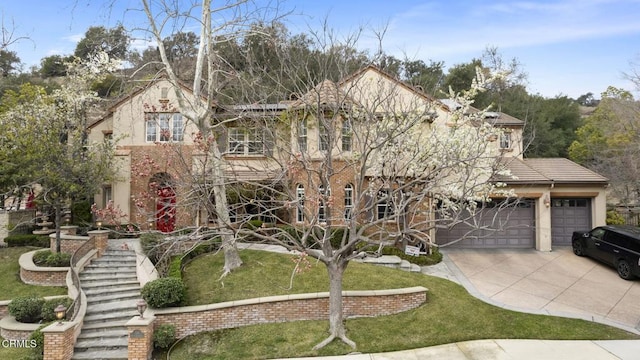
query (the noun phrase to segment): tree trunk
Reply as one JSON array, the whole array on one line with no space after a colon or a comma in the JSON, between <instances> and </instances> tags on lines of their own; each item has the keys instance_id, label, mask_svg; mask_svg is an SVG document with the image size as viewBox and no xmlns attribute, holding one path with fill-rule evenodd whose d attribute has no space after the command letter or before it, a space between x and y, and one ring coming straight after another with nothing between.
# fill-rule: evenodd
<instances>
[{"instance_id":1,"label":"tree trunk","mask_svg":"<svg viewBox=\"0 0 640 360\"><path fill-rule=\"evenodd\" d=\"M330 281L329 312L329 321L330 325L329 332L329 336L324 340L312 348L315 350L322 348L337 338L350 346L354 349L356 348L356 343L347 338L343 315L342 283L343 275L348 263L347 261L340 259L333 259L328 263L326 265Z\"/></svg>"},{"instance_id":2,"label":"tree trunk","mask_svg":"<svg viewBox=\"0 0 640 360\"><path fill-rule=\"evenodd\" d=\"M221 232L222 242L222 246L225 256L225 262L221 278L242 265L242 261L239 255L235 240L235 236L230 229L230 218L226 190L224 172L222 166L222 156L217 146L217 142L214 142L211 147L212 157L212 168L211 175L215 183L213 189L215 204L217 224Z\"/></svg>"}]
</instances>

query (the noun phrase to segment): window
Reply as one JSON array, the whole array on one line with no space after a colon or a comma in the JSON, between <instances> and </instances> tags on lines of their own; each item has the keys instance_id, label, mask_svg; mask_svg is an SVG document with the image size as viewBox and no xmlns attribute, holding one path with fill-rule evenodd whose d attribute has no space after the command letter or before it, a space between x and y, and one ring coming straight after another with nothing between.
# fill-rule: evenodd
<instances>
[{"instance_id":1,"label":"window","mask_svg":"<svg viewBox=\"0 0 640 360\"><path fill-rule=\"evenodd\" d=\"M391 217L394 213L394 207L392 199L390 190L386 189L378 190L377 214L377 220L385 219Z\"/></svg>"},{"instance_id":2,"label":"window","mask_svg":"<svg viewBox=\"0 0 640 360\"><path fill-rule=\"evenodd\" d=\"M352 131L351 122L348 120L344 120L342 124L342 150L345 151L352 151Z\"/></svg>"},{"instance_id":3,"label":"window","mask_svg":"<svg viewBox=\"0 0 640 360\"><path fill-rule=\"evenodd\" d=\"M326 205L325 200L324 200L326 196L330 196L330 188L327 192L322 185L319 188L319 193L318 214L318 222L323 223L327 222Z\"/></svg>"},{"instance_id":4,"label":"window","mask_svg":"<svg viewBox=\"0 0 640 360\"><path fill-rule=\"evenodd\" d=\"M503 132L500 136L500 148L503 149L511 149L512 142L511 137L511 133L509 132Z\"/></svg>"},{"instance_id":5,"label":"window","mask_svg":"<svg viewBox=\"0 0 640 360\"><path fill-rule=\"evenodd\" d=\"M330 140L329 133L327 128L329 125L329 121L328 119L324 119L318 124L319 138L319 150L321 151L325 151L329 150L329 146Z\"/></svg>"},{"instance_id":6,"label":"window","mask_svg":"<svg viewBox=\"0 0 640 360\"><path fill-rule=\"evenodd\" d=\"M346 184L344 190L344 219L347 220L351 220L353 211L353 195L354 197L353 185L349 184Z\"/></svg>"},{"instance_id":7,"label":"window","mask_svg":"<svg viewBox=\"0 0 640 360\"><path fill-rule=\"evenodd\" d=\"M106 207L109 202L112 201L112 187L109 185L105 185L103 188L102 197L103 205Z\"/></svg>"},{"instance_id":8,"label":"window","mask_svg":"<svg viewBox=\"0 0 640 360\"><path fill-rule=\"evenodd\" d=\"M155 142L184 141L184 122L180 113L146 113L146 142Z\"/></svg>"},{"instance_id":9,"label":"window","mask_svg":"<svg viewBox=\"0 0 640 360\"><path fill-rule=\"evenodd\" d=\"M254 128L250 129L242 128L229 128L228 147L230 154L249 155L264 154L264 149L261 130Z\"/></svg>"},{"instance_id":10,"label":"window","mask_svg":"<svg viewBox=\"0 0 640 360\"><path fill-rule=\"evenodd\" d=\"M299 184L296 189L296 197L297 201L296 214L296 221L299 222L304 222L304 206L305 190L303 185Z\"/></svg>"},{"instance_id":11,"label":"window","mask_svg":"<svg viewBox=\"0 0 640 360\"><path fill-rule=\"evenodd\" d=\"M299 151L307 151L307 133L308 131L306 118L305 120L301 120L298 125L298 145Z\"/></svg>"}]
</instances>

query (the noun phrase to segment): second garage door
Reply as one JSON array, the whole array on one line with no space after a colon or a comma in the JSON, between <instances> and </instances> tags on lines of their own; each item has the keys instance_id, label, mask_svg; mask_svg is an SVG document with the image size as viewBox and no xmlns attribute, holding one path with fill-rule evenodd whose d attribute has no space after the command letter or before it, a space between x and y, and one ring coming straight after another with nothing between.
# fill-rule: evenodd
<instances>
[{"instance_id":1,"label":"second garage door","mask_svg":"<svg viewBox=\"0 0 640 360\"><path fill-rule=\"evenodd\" d=\"M520 200L512 206L504 207L495 205L484 208L481 212L475 216L475 225L458 224L450 228L439 228L436 232L436 243L440 245L469 248L533 248L535 243L535 215L534 202L530 200Z\"/></svg>"},{"instance_id":2,"label":"second garage door","mask_svg":"<svg viewBox=\"0 0 640 360\"><path fill-rule=\"evenodd\" d=\"M552 198L551 217L552 245L563 246L567 246L571 245L571 238L574 231L586 231L591 229L591 214L590 199L586 198Z\"/></svg>"}]
</instances>

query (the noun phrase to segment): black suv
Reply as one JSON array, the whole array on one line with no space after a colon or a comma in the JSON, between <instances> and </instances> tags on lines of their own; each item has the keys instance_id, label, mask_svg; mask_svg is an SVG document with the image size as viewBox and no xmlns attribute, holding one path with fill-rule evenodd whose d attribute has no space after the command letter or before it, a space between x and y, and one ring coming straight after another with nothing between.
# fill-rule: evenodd
<instances>
[{"instance_id":1,"label":"black suv","mask_svg":"<svg viewBox=\"0 0 640 360\"><path fill-rule=\"evenodd\" d=\"M629 226L599 226L588 232L580 231L574 231L572 238L572 246L574 254L581 256L588 256L601 261L616 268L620 277L627 280L631 279L635 276L640 276L640 228Z\"/></svg>"}]
</instances>

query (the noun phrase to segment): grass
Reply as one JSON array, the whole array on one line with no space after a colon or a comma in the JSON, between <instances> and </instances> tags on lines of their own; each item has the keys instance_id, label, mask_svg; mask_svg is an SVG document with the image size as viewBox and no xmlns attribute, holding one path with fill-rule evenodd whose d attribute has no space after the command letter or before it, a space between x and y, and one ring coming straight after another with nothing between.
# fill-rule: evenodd
<instances>
[{"instance_id":1,"label":"grass","mask_svg":"<svg viewBox=\"0 0 640 360\"><path fill-rule=\"evenodd\" d=\"M351 319L347 321L348 336L358 344L358 351L365 353L385 352L479 339L553 339L576 340L640 339L640 337L616 328L581 320L520 313L489 305L469 295L463 287L443 279L381 267L352 262L345 273L344 290L357 290L423 286L429 289L427 303L416 309L397 315L372 318ZM245 264L221 281L216 280L221 272L223 261L223 254L209 255L196 259L185 268L184 279L188 289L187 299L190 305L201 304L273 295L323 291L328 289L327 275L323 265L312 260L311 269L294 277L293 288L289 289L290 278L294 265L291 256L243 249L241 256ZM171 360L238 359L255 359L312 356L342 355L352 351L348 346L336 341L316 352L310 349L327 336L328 321L302 321L289 323L260 325L196 334L178 343L171 352Z\"/></svg>"},{"instance_id":2,"label":"grass","mask_svg":"<svg viewBox=\"0 0 640 360\"><path fill-rule=\"evenodd\" d=\"M4 344L0 348L0 359L12 360L29 359L33 352L31 348L23 347L18 347L14 345L9 343L8 340L4 340L4 338L0 337L0 344Z\"/></svg>"},{"instance_id":3,"label":"grass","mask_svg":"<svg viewBox=\"0 0 640 360\"><path fill-rule=\"evenodd\" d=\"M0 248L0 274L3 275L0 281L0 299L5 300L9 300L23 296L36 296L38 297L60 295L67 295L67 287L54 287L31 285L26 284L21 281L19 273L20 271L18 260L21 254L37 249L32 247L10 247L8 248Z\"/></svg>"}]
</instances>

